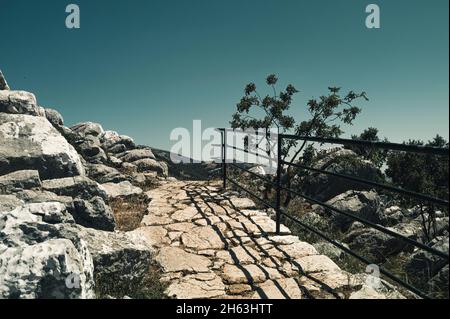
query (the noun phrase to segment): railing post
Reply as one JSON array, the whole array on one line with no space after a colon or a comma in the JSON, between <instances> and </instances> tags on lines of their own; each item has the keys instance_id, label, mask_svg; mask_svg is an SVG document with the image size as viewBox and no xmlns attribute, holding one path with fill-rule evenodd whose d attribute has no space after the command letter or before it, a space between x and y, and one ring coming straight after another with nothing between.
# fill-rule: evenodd
<instances>
[{"instance_id":1,"label":"railing post","mask_svg":"<svg viewBox=\"0 0 450 319\"><path fill-rule=\"evenodd\" d=\"M226 153L226 141L227 143L226 136L226 129L225 129L221 132L223 133L222 138L222 159L223 177L223 190L226 190L226 180L227 176Z\"/></svg>"},{"instance_id":2,"label":"railing post","mask_svg":"<svg viewBox=\"0 0 450 319\"><path fill-rule=\"evenodd\" d=\"M280 133L278 131L277 140L277 165L276 186L276 232L278 236L280 234L281 214L281 177L282 170L281 155L281 141L282 141Z\"/></svg>"}]
</instances>

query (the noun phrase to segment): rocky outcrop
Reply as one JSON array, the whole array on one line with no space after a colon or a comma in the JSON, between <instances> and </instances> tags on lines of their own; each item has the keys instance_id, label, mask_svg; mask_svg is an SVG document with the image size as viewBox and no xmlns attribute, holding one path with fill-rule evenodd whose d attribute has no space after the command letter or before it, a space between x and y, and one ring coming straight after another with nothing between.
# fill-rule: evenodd
<instances>
[{"instance_id":1,"label":"rocky outcrop","mask_svg":"<svg viewBox=\"0 0 450 319\"><path fill-rule=\"evenodd\" d=\"M17 171L1 176L0 177L0 193L9 194L23 190L41 187L41 181L39 176L39 172L34 170L26 170L22 171Z\"/></svg>"},{"instance_id":2,"label":"rocky outcrop","mask_svg":"<svg viewBox=\"0 0 450 319\"><path fill-rule=\"evenodd\" d=\"M86 199L90 199L97 196L102 198L106 200L107 196L106 191L99 184L85 176L76 176L74 177L70 177L58 179L52 179L43 181L43 189L54 193L61 196L65 196L78 197Z\"/></svg>"},{"instance_id":3,"label":"rocky outcrop","mask_svg":"<svg viewBox=\"0 0 450 319\"><path fill-rule=\"evenodd\" d=\"M382 175L379 169L374 166L370 161L363 160L357 156L354 152L350 150L337 148L325 152L319 155L312 165L313 168L351 176L356 176L363 179L374 181L378 181ZM312 173L299 181L294 182L294 185L298 184L298 187L302 189L306 194L312 196L317 199L322 201L326 201L338 195L351 190L370 190L370 187L363 184L350 181L345 181L341 178L329 175L317 173Z\"/></svg>"},{"instance_id":4,"label":"rocky outcrop","mask_svg":"<svg viewBox=\"0 0 450 319\"><path fill-rule=\"evenodd\" d=\"M80 175L84 175L84 169L79 156L75 150L53 126L49 123L45 117L17 114L0 113L0 159L0 174L4 174L19 170L38 170L41 179L46 179Z\"/></svg>"},{"instance_id":5,"label":"rocky outcrop","mask_svg":"<svg viewBox=\"0 0 450 319\"><path fill-rule=\"evenodd\" d=\"M115 183L106 183L101 185L106 192L108 197L111 199L131 197L141 195L143 192L141 188L134 186L129 182L127 181L123 181L125 182Z\"/></svg>"},{"instance_id":6,"label":"rocky outcrop","mask_svg":"<svg viewBox=\"0 0 450 319\"><path fill-rule=\"evenodd\" d=\"M377 193L373 191L348 191L335 197L328 201L327 204L342 211L359 217L377 224L382 224L385 219L384 212L381 206L381 200ZM330 211L331 216L330 217L331 222L339 229L345 232L350 227L354 220L342 214L336 212Z\"/></svg>"},{"instance_id":7,"label":"rocky outcrop","mask_svg":"<svg viewBox=\"0 0 450 319\"><path fill-rule=\"evenodd\" d=\"M64 125L64 121L62 115L57 111L53 109L47 108L45 108L45 116L50 123L56 128L59 128L63 126Z\"/></svg>"},{"instance_id":8,"label":"rocky outcrop","mask_svg":"<svg viewBox=\"0 0 450 319\"><path fill-rule=\"evenodd\" d=\"M108 148L119 144L125 147L120 155L127 161L154 157L150 149L134 149L135 145L131 138L110 131L106 133L99 124L87 122L76 125L71 128L65 127L62 116L55 110L39 106L33 93L19 91L10 91L0 71L0 298L93 298L114 292L120 297L123 292L132 291L148 272L153 252L151 245L142 244L141 238L127 233L115 232L116 222L108 200L116 196L125 197L135 194L143 195L141 189L129 183L136 180L136 176L118 171L125 162L107 153ZM99 183L106 184L107 188L102 187ZM152 173L145 171L143 175Z\"/></svg>"},{"instance_id":9,"label":"rocky outcrop","mask_svg":"<svg viewBox=\"0 0 450 319\"><path fill-rule=\"evenodd\" d=\"M31 93L23 91L0 90L0 112L3 113L18 114L22 114L38 116L45 116L45 111L37 105L36 97Z\"/></svg>"}]
</instances>

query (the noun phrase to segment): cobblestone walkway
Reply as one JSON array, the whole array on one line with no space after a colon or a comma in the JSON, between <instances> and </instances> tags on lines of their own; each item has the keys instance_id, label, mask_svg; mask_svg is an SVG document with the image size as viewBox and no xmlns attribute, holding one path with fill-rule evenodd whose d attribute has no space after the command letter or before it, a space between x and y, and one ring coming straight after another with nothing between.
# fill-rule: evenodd
<instances>
[{"instance_id":1,"label":"cobblestone walkway","mask_svg":"<svg viewBox=\"0 0 450 319\"><path fill-rule=\"evenodd\" d=\"M284 226L281 227L282 234L275 236L275 222L264 212L256 209L254 202L248 199L221 194L219 185L202 182L190 182L172 181L164 184L160 187L147 193L152 200L149 206L149 213L144 217L141 227L134 231L156 249L156 261L162 269L163 273L161 280L168 284L167 295L178 298L297 298L345 298L346 291L361 287L356 278L343 271L330 258L319 254L313 246L301 241Z\"/></svg>"}]
</instances>

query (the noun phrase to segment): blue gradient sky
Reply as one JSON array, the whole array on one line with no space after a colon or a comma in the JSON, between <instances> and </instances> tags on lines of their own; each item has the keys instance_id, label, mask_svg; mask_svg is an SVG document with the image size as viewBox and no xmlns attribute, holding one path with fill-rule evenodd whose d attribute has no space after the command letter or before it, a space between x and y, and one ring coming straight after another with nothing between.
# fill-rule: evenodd
<instances>
[{"instance_id":1,"label":"blue gradient sky","mask_svg":"<svg viewBox=\"0 0 450 319\"><path fill-rule=\"evenodd\" d=\"M132 136L139 142L166 149L170 148L169 133L175 127L192 127L192 119L202 119L204 126L226 126L247 82L263 85L265 76L270 73L278 73L282 86L290 82L302 90L293 104L293 112L299 120L305 117L305 104L308 99L325 93L329 85L368 92L370 102L362 104L363 113L354 126L345 128L346 137L371 125L380 128L381 135L397 142L410 138L430 139L437 133L449 138L449 83L448 0L419 1L403 0L388 1L262 0L141 0L119 1L97 0L41 0L0 0L0 67L6 75L11 87L35 92L40 104L58 109L69 125L88 120L102 123L104 127ZM65 6L71 2L79 4L81 11L81 30L65 29ZM365 29L365 5L376 2L381 8L381 30Z\"/></svg>"}]
</instances>

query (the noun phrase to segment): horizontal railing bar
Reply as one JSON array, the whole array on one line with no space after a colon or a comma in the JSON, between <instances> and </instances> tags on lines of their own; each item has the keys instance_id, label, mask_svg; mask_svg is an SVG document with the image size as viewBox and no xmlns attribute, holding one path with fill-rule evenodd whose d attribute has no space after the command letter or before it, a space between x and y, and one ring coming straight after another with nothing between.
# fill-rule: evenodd
<instances>
[{"instance_id":1,"label":"horizontal railing bar","mask_svg":"<svg viewBox=\"0 0 450 319\"><path fill-rule=\"evenodd\" d=\"M276 209L276 207L275 206L260 198L252 192L246 189L231 179L227 177L226 178L227 180L240 189L244 191L260 201L261 202L267 206L271 208Z\"/></svg>"},{"instance_id":2,"label":"horizontal railing bar","mask_svg":"<svg viewBox=\"0 0 450 319\"><path fill-rule=\"evenodd\" d=\"M449 202L445 200L427 195L407 190L393 186L379 183L367 180L344 174L336 173L324 170L313 168L305 165L292 163L287 162L282 160L280 164L292 166L316 172L334 176L345 179L354 181L360 183L377 187L398 193L404 194L414 198L423 200L444 206L448 206Z\"/></svg>"},{"instance_id":3,"label":"horizontal railing bar","mask_svg":"<svg viewBox=\"0 0 450 319\"><path fill-rule=\"evenodd\" d=\"M313 202L319 205L335 212L339 214L344 215L350 218L350 219L358 221L370 227L397 238L402 240L414 246L422 249L440 257L448 261L449 255L438 250L421 243L413 240L405 236L385 228L358 216L342 211L328 204L322 202L318 200L285 187L281 186L280 188L284 190L292 193L307 200L308 201Z\"/></svg>"},{"instance_id":4,"label":"horizontal railing bar","mask_svg":"<svg viewBox=\"0 0 450 319\"><path fill-rule=\"evenodd\" d=\"M229 148L253 155L264 159L271 160L275 161L276 159L272 157L265 155L254 152L237 147L236 146L226 145L227 148Z\"/></svg>"},{"instance_id":5,"label":"horizontal railing bar","mask_svg":"<svg viewBox=\"0 0 450 319\"><path fill-rule=\"evenodd\" d=\"M283 211L281 211L281 215L285 216L303 227L319 236L340 249L344 251L355 258L368 265L374 264L367 259L357 254L348 248L334 240L330 238L321 232L291 216ZM399 278L382 267L379 267L380 273L384 274L387 277L401 285L406 288L412 292L425 299L431 299L428 295L423 292L410 284Z\"/></svg>"},{"instance_id":6,"label":"horizontal railing bar","mask_svg":"<svg viewBox=\"0 0 450 319\"><path fill-rule=\"evenodd\" d=\"M394 143L386 142L375 142L362 140L358 140L337 138L325 138L315 137L301 136L285 134L280 134L282 138L307 141L314 142L336 144L347 145L362 146L381 149L401 151L436 155L443 156L449 156L449 148L442 148L426 146L416 145L410 145Z\"/></svg>"},{"instance_id":7,"label":"horizontal railing bar","mask_svg":"<svg viewBox=\"0 0 450 319\"><path fill-rule=\"evenodd\" d=\"M245 168L241 167L234 163L227 163L232 166L248 173L256 177L261 180L265 181L265 182L270 184L275 187L277 187L276 183L275 183L272 181L249 170Z\"/></svg>"}]
</instances>

